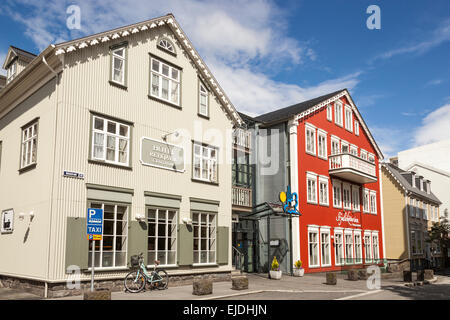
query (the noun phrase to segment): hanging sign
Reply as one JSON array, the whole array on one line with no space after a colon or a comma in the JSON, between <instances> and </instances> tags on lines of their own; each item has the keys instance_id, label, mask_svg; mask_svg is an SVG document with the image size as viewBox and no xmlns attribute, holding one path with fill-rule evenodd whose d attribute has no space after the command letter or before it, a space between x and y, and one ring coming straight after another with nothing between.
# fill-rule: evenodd
<instances>
[{"instance_id":1,"label":"hanging sign","mask_svg":"<svg viewBox=\"0 0 450 320\"><path fill-rule=\"evenodd\" d=\"M280 200L283 204L283 212L289 214L300 216L301 214L298 210L298 196L296 192L292 193L291 190L290 186L287 187L287 192L282 192L278 195Z\"/></svg>"}]
</instances>

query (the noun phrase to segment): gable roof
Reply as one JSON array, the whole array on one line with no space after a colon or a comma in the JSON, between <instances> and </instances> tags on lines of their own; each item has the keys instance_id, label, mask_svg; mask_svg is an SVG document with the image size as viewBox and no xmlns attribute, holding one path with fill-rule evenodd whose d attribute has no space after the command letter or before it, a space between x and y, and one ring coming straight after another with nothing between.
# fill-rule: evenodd
<instances>
[{"instance_id":1,"label":"gable roof","mask_svg":"<svg viewBox=\"0 0 450 320\"><path fill-rule=\"evenodd\" d=\"M419 197L424 198L437 204L441 204L442 203L432 192L428 193L412 186L412 181L408 175L411 172L403 170L396 166L390 163L383 163L382 166L386 169L402 188L406 192L408 192Z\"/></svg>"},{"instance_id":2,"label":"gable roof","mask_svg":"<svg viewBox=\"0 0 450 320\"><path fill-rule=\"evenodd\" d=\"M3 64L3 69L7 69L11 61L16 57L20 57L27 62L29 62L33 60L36 56L36 55L25 50L18 48L14 46L10 46L5 60Z\"/></svg>"},{"instance_id":3,"label":"gable roof","mask_svg":"<svg viewBox=\"0 0 450 320\"><path fill-rule=\"evenodd\" d=\"M430 165L424 164L420 162L413 162L413 163L409 165L406 169L407 171L411 171L412 168L418 166L416 167L421 167L427 170L432 171L439 174L450 178L450 173L444 170L440 169L437 168Z\"/></svg>"},{"instance_id":4,"label":"gable roof","mask_svg":"<svg viewBox=\"0 0 450 320\"><path fill-rule=\"evenodd\" d=\"M56 45L56 55L69 53L102 43L128 36L135 33L144 32L158 27L167 26L170 28L178 42L184 51L194 63L202 77L203 77L219 100L223 108L234 124L241 126L246 125L235 108L209 69L177 22L173 14L170 13L165 16L160 17L96 34L78 39L62 43Z\"/></svg>"},{"instance_id":5,"label":"gable roof","mask_svg":"<svg viewBox=\"0 0 450 320\"><path fill-rule=\"evenodd\" d=\"M350 104L355 115L364 131L365 131L377 154L380 159L385 159L380 149L356 106L347 89L343 89L338 91L331 93L294 105L278 110L256 117L255 120L268 124L273 124L290 120L291 119L297 121L320 109L324 108L333 102L345 96Z\"/></svg>"}]
</instances>

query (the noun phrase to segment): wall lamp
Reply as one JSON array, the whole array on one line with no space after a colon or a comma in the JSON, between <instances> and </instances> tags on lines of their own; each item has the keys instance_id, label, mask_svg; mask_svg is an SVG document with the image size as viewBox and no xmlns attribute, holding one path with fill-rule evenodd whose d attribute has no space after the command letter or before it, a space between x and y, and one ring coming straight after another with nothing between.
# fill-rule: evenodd
<instances>
[{"instance_id":1,"label":"wall lamp","mask_svg":"<svg viewBox=\"0 0 450 320\"><path fill-rule=\"evenodd\" d=\"M167 141L167 137L171 135L174 135L177 139L180 135L181 134L177 131L173 131L175 132L169 133L167 134L162 136L162 139L165 141Z\"/></svg>"}]
</instances>

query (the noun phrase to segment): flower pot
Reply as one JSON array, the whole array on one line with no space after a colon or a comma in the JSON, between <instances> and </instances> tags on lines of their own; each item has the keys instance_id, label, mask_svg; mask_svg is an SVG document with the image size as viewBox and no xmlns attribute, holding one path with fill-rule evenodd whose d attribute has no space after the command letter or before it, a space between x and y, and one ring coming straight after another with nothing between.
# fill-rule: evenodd
<instances>
[{"instance_id":1,"label":"flower pot","mask_svg":"<svg viewBox=\"0 0 450 320\"><path fill-rule=\"evenodd\" d=\"M297 277L303 277L304 275L304 269L302 268L294 268L293 273L294 276Z\"/></svg>"},{"instance_id":2,"label":"flower pot","mask_svg":"<svg viewBox=\"0 0 450 320\"><path fill-rule=\"evenodd\" d=\"M270 274L271 279L280 280L282 275L282 271L274 271L272 270L271 269Z\"/></svg>"}]
</instances>

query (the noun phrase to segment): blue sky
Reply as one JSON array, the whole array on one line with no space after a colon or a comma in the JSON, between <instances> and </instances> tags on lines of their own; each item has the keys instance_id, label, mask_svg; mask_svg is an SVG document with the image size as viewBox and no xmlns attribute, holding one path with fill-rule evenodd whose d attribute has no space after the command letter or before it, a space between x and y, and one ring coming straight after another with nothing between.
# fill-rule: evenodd
<instances>
[{"instance_id":1,"label":"blue sky","mask_svg":"<svg viewBox=\"0 0 450 320\"><path fill-rule=\"evenodd\" d=\"M392 1L338 0L321 1L303 0L274 1L270 0L249 1L151 0L106 0L99 2L84 0L75 1L53 0L43 1L23 0L3 0L0 9L0 59L4 58L10 44L37 53L51 43L55 43L166 14L172 11L238 110L253 115L264 113L343 88L348 88L369 127L386 156L391 156L402 150L422 144L450 138L450 2L446 0L421 1L401 0ZM66 9L71 3L81 7L81 30L69 31L66 26ZM377 4L381 10L381 30L369 30L366 26L367 6Z\"/></svg>"}]
</instances>

